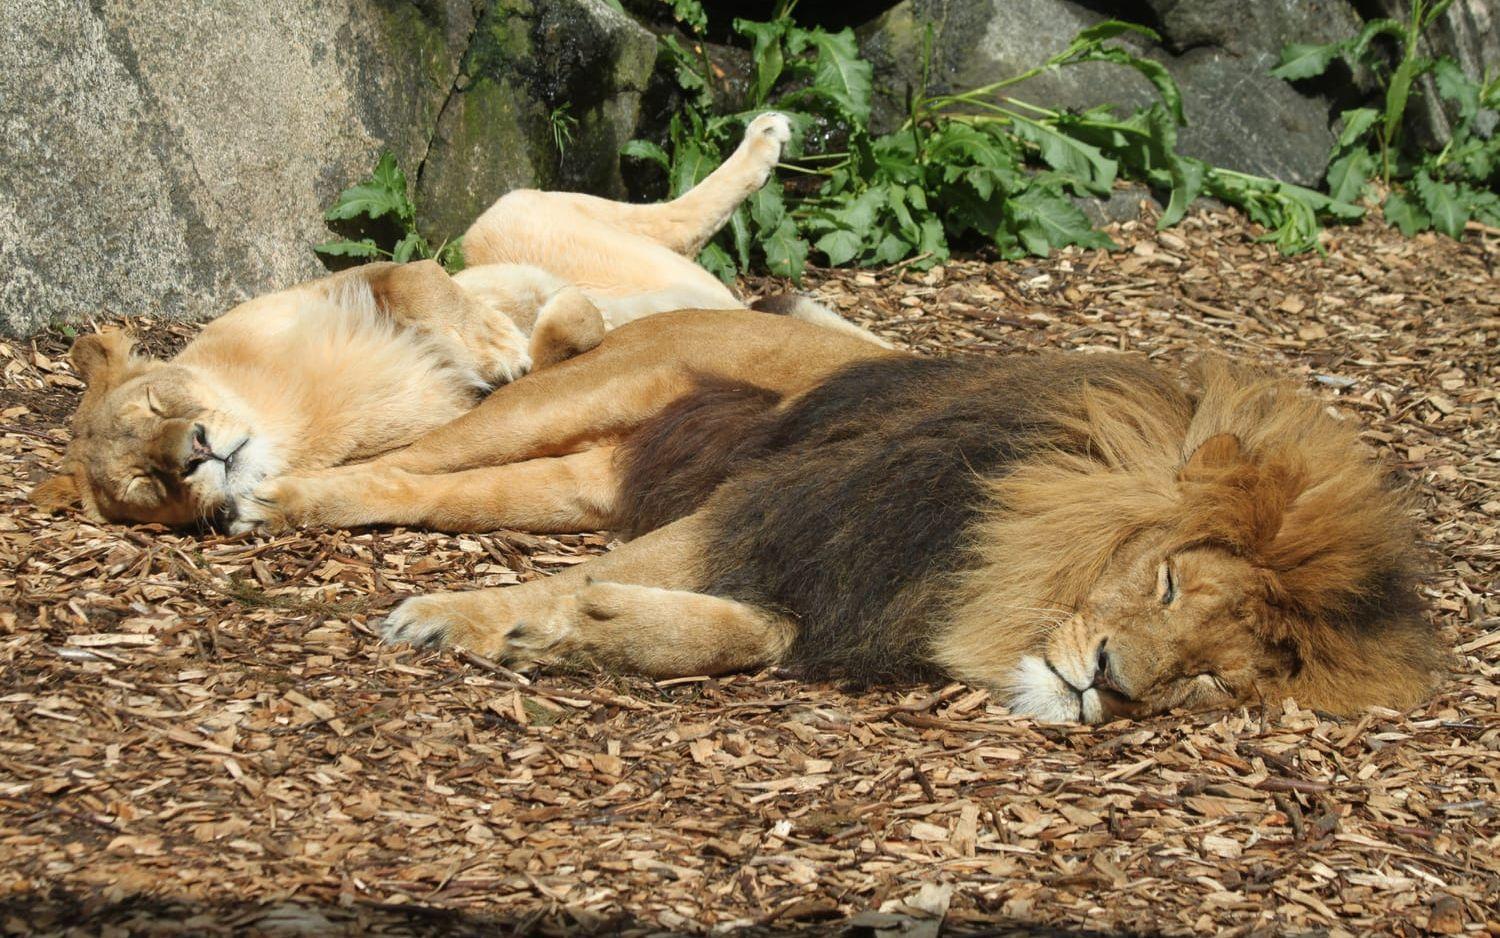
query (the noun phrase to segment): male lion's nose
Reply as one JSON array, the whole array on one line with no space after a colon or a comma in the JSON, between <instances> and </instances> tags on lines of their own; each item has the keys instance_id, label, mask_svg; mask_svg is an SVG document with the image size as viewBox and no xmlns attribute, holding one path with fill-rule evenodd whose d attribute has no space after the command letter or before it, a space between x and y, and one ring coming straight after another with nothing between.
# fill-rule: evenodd
<instances>
[{"instance_id":1,"label":"male lion's nose","mask_svg":"<svg viewBox=\"0 0 1500 938\"><path fill-rule=\"evenodd\" d=\"M1101 640L1096 656L1096 669L1093 676L1091 687L1108 690L1123 694L1123 690L1119 686L1112 671L1112 660L1111 655L1107 648L1107 638Z\"/></svg>"}]
</instances>

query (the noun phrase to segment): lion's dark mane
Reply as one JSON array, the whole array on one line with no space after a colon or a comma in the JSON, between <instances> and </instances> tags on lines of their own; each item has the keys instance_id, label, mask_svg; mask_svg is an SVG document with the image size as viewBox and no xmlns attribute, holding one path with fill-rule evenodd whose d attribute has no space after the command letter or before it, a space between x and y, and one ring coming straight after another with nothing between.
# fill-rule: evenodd
<instances>
[{"instance_id":1,"label":"lion's dark mane","mask_svg":"<svg viewBox=\"0 0 1500 938\"><path fill-rule=\"evenodd\" d=\"M785 664L811 675L834 675L858 682L938 678L925 649L944 602L946 578L971 566L963 538L986 504L985 483L1044 447L1070 446L1058 423L1084 385L1129 386L1137 394L1159 396L1166 406L1189 407L1185 394L1155 369L1126 356L1047 356L996 360L893 358L856 363L782 408L764 389L709 380L654 419L622 448L625 527L639 534L706 505L712 540L706 547L703 591L785 611L800 625Z\"/></svg>"}]
</instances>

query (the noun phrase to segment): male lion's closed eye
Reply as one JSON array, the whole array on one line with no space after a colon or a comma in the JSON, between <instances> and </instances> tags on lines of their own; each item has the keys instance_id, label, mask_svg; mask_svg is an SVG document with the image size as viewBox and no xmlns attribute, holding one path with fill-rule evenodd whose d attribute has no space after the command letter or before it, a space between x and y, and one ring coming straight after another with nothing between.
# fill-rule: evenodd
<instances>
[{"instance_id":1,"label":"male lion's closed eye","mask_svg":"<svg viewBox=\"0 0 1500 938\"><path fill-rule=\"evenodd\" d=\"M1157 579L1157 593L1163 605L1171 605L1177 597L1177 589L1176 580L1171 567L1170 561L1163 561L1158 568Z\"/></svg>"}]
</instances>

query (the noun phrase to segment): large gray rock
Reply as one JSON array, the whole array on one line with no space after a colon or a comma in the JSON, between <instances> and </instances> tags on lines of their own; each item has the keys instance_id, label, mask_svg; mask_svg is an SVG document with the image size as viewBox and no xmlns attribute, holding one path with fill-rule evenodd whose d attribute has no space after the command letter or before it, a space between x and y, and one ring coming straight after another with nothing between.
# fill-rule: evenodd
<instances>
[{"instance_id":1,"label":"large gray rock","mask_svg":"<svg viewBox=\"0 0 1500 938\"><path fill-rule=\"evenodd\" d=\"M641 99L656 65L657 37L601 0L491 0L478 24L452 95L444 108L418 183L419 224L435 243L461 234L478 213L507 191L522 187L585 191L612 197L624 196L618 149L637 134Z\"/></svg>"},{"instance_id":2,"label":"large gray rock","mask_svg":"<svg viewBox=\"0 0 1500 938\"><path fill-rule=\"evenodd\" d=\"M1286 42L1330 42L1360 28L1351 4L1337 0L1145 0L1164 39L1160 46L1135 44L1136 50L1163 63L1180 85L1190 125L1180 133L1179 151L1230 168L1312 185L1321 179L1334 137L1328 126L1332 102L1317 94L1308 94L1268 74ZM917 81L924 32L929 22L933 30L929 91L944 92L976 87L1023 72L1064 48L1080 29L1113 15L1127 19L1139 14L1138 4L1060 0L904 0L860 32L865 53L875 61L878 79L877 119L888 125L901 119L907 87ZM1150 102L1156 95L1148 81L1131 70L1105 63L1090 63L1051 72L1006 90L1012 96L1044 106L1080 108L1109 103L1130 107Z\"/></svg>"},{"instance_id":3,"label":"large gray rock","mask_svg":"<svg viewBox=\"0 0 1500 938\"><path fill-rule=\"evenodd\" d=\"M51 322L147 312L171 317L212 315L251 295L319 275L323 270L309 245L327 238L320 212L340 188L367 171L381 147L390 147L412 168L423 155L473 24L468 2L416 6L408 3L230 0L189 5L171 0L3 0L0 4L0 263L0 328L23 335Z\"/></svg>"}]
</instances>

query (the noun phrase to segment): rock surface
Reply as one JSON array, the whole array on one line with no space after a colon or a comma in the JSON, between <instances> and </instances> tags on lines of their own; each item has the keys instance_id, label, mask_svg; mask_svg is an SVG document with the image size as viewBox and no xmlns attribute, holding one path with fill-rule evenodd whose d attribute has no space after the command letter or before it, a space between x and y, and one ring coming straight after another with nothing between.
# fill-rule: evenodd
<instances>
[{"instance_id":1,"label":"rock surface","mask_svg":"<svg viewBox=\"0 0 1500 938\"><path fill-rule=\"evenodd\" d=\"M654 34L600 0L544 3L539 0L495 0L482 14L423 166L417 193L421 228L434 243L460 235L477 215L508 190L525 187L585 191L612 197L623 197L618 149L636 134L641 99L655 67L658 45Z\"/></svg>"},{"instance_id":2,"label":"rock surface","mask_svg":"<svg viewBox=\"0 0 1500 938\"><path fill-rule=\"evenodd\" d=\"M269 4L248 0L189 5L165 0L29 0L0 4L0 232L0 264L9 272L0 287L0 328L22 335L54 322L143 313L171 316L210 316L249 296L319 275L323 269L309 245L327 238L320 211L340 188L369 170L375 153L388 146L411 168L422 158L473 24L467 2L416 5L363 0L346 5L300 0Z\"/></svg>"},{"instance_id":3,"label":"rock surface","mask_svg":"<svg viewBox=\"0 0 1500 938\"><path fill-rule=\"evenodd\" d=\"M310 246L329 237L321 213L338 191L368 173L381 149L391 149L418 186L424 228L444 238L460 233L478 210L513 186L538 185L619 193L617 148L634 134L640 94L655 61L654 37L600 0L388 0L174 3L163 0L8 0L0 4L0 247L0 332L26 335L51 324L122 315L209 317L250 296L318 276L325 270ZM560 159L548 117L560 106L571 119Z\"/></svg>"},{"instance_id":4,"label":"rock surface","mask_svg":"<svg viewBox=\"0 0 1500 938\"><path fill-rule=\"evenodd\" d=\"M865 53L874 60L879 78L877 118L889 124L903 111L906 88L918 80L925 24L932 23L930 91L944 92L976 87L1024 72L1064 48L1079 30L1111 16L1145 21L1163 35L1162 44L1138 45L1138 51L1165 64L1180 85L1190 125L1180 133L1179 150L1229 168L1310 184L1320 181L1334 137L1328 126L1331 101L1317 94L1306 94L1269 74L1286 42L1330 42L1360 28L1352 7L1342 0L1149 0L1136 4L1058 0L904 0L860 32ZM1015 97L1047 107L1078 108L1113 102L1126 108L1150 103L1156 97L1152 86L1134 71L1107 63L1088 63L1045 74L1007 90Z\"/></svg>"}]
</instances>

